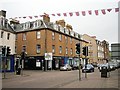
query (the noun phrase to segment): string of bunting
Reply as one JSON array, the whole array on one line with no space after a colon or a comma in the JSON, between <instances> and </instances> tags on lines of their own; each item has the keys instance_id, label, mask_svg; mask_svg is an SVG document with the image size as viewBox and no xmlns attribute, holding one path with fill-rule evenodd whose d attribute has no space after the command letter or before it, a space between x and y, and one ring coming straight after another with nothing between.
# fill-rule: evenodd
<instances>
[{"instance_id":1,"label":"string of bunting","mask_svg":"<svg viewBox=\"0 0 120 90\"><path fill-rule=\"evenodd\" d=\"M79 16L83 15L81 16L86 16L88 14L89 15L93 15L94 13L97 17L98 16L100 11L104 16L106 13L113 11L111 10L114 10L114 12L119 12L120 10L119 6L118 8L114 8L104 9L96 10L92 11L94 10L81 11L73 12L59 13L53 14L55 13L51 14L47 14L45 13L42 15L28 16L19 17L11 18L8 19L21 19L23 18L24 19L28 18L31 19L36 18L43 17L43 15L52 16L62 16L67 17L68 16L72 17L74 15Z\"/></svg>"}]
</instances>

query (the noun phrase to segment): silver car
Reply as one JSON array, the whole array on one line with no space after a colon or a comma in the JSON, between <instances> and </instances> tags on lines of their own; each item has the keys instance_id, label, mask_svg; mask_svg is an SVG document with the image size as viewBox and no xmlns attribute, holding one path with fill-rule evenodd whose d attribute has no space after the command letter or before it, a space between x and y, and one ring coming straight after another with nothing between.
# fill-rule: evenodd
<instances>
[{"instance_id":1,"label":"silver car","mask_svg":"<svg viewBox=\"0 0 120 90\"><path fill-rule=\"evenodd\" d=\"M60 67L60 71L65 71L72 70L72 68L69 64L65 64Z\"/></svg>"}]
</instances>

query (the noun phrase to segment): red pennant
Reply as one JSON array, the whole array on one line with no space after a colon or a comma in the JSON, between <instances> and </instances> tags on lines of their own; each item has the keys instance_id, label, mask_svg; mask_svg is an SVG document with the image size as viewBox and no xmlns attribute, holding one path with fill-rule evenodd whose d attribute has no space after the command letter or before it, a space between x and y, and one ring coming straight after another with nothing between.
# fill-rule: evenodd
<instances>
[{"instance_id":1,"label":"red pennant","mask_svg":"<svg viewBox=\"0 0 120 90\"><path fill-rule=\"evenodd\" d=\"M43 17L43 15L40 15L40 17Z\"/></svg>"},{"instance_id":2,"label":"red pennant","mask_svg":"<svg viewBox=\"0 0 120 90\"><path fill-rule=\"evenodd\" d=\"M60 13L57 13L58 16L61 16Z\"/></svg>"},{"instance_id":3,"label":"red pennant","mask_svg":"<svg viewBox=\"0 0 120 90\"><path fill-rule=\"evenodd\" d=\"M88 11L89 15L92 15L92 11L90 10Z\"/></svg>"},{"instance_id":4,"label":"red pennant","mask_svg":"<svg viewBox=\"0 0 120 90\"><path fill-rule=\"evenodd\" d=\"M82 11L82 15L85 16L86 15L85 11Z\"/></svg>"},{"instance_id":5,"label":"red pennant","mask_svg":"<svg viewBox=\"0 0 120 90\"><path fill-rule=\"evenodd\" d=\"M43 14L48 17L49 17L49 14L45 13Z\"/></svg>"},{"instance_id":6,"label":"red pennant","mask_svg":"<svg viewBox=\"0 0 120 90\"><path fill-rule=\"evenodd\" d=\"M75 12L77 17L78 15L79 17L79 12Z\"/></svg>"},{"instance_id":7,"label":"red pennant","mask_svg":"<svg viewBox=\"0 0 120 90\"><path fill-rule=\"evenodd\" d=\"M32 16L29 16L30 19L32 19Z\"/></svg>"},{"instance_id":8,"label":"red pennant","mask_svg":"<svg viewBox=\"0 0 120 90\"><path fill-rule=\"evenodd\" d=\"M38 16L33 16L36 18L38 18Z\"/></svg>"},{"instance_id":9,"label":"red pennant","mask_svg":"<svg viewBox=\"0 0 120 90\"><path fill-rule=\"evenodd\" d=\"M71 12L68 14L71 16L73 16L73 13Z\"/></svg>"},{"instance_id":10,"label":"red pennant","mask_svg":"<svg viewBox=\"0 0 120 90\"><path fill-rule=\"evenodd\" d=\"M115 12L119 12L119 8L115 8Z\"/></svg>"},{"instance_id":11,"label":"red pennant","mask_svg":"<svg viewBox=\"0 0 120 90\"><path fill-rule=\"evenodd\" d=\"M52 14L52 16L55 16L55 14Z\"/></svg>"},{"instance_id":12,"label":"red pennant","mask_svg":"<svg viewBox=\"0 0 120 90\"><path fill-rule=\"evenodd\" d=\"M110 12L112 10L113 9L108 9L106 10Z\"/></svg>"},{"instance_id":13,"label":"red pennant","mask_svg":"<svg viewBox=\"0 0 120 90\"><path fill-rule=\"evenodd\" d=\"M98 15L98 10L95 10L95 14Z\"/></svg>"},{"instance_id":14,"label":"red pennant","mask_svg":"<svg viewBox=\"0 0 120 90\"><path fill-rule=\"evenodd\" d=\"M102 10L101 10L104 15L106 14L105 9L104 9Z\"/></svg>"},{"instance_id":15,"label":"red pennant","mask_svg":"<svg viewBox=\"0 0 120 90\"><path fill-rule=\"evenodd\" d=\"M67 16L67 14L65 13L62 14L65 16Z\"/></svg>"},{"instance_id":16,"label":"red pennant","mask_svg":"<svg viewBox=\"0 0 120 90\"><path fill-rule=\"evenodd\" d=\"M27 16L22 17L25 19L26 17Z\"/></svg>"}]
</instances>

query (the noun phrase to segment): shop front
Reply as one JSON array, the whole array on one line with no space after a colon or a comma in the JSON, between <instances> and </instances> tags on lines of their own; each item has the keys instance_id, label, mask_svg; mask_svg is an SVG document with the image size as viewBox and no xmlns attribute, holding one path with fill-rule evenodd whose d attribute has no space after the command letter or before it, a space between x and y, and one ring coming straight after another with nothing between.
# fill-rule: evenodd
<instances>
[{"instance_id":1,"label":"shop front","mask_svg":"<svg viewBox=\"0 0 120 90\"><path fill-rule=\"evenodd\" d=\"M40 56L28 56L30 57L26 57L24 61L24 69L31 70L43 70L44 68L44 57Z\"/></svg>"},{"instance_id":2,"label":"shop front","mask_svg":"<svg viewBox=\"0 0 120 90\"><path fill-rule=\"evenodd\" d=\"M0 62L1 62L0 67L2 72L6 71L7 72L14 72L14 55L11 55L7 57L1 57Z\"/></svg>"}]
</instances>

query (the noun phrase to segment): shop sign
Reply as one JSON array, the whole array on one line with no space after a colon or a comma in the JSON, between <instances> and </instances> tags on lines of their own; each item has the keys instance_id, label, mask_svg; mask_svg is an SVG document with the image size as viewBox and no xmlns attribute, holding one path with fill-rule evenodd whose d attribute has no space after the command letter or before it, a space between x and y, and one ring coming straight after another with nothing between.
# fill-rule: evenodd
<instances>
[{"instance_id":1,"label":"shop sign","mask_svg":"<svg viewBox=\"0 0 120 90\"><path fill-rule=\"evenodd\" d=\"M45 53L45 60L52 60L52 53Z\"/></svg>"}]
</instances>

